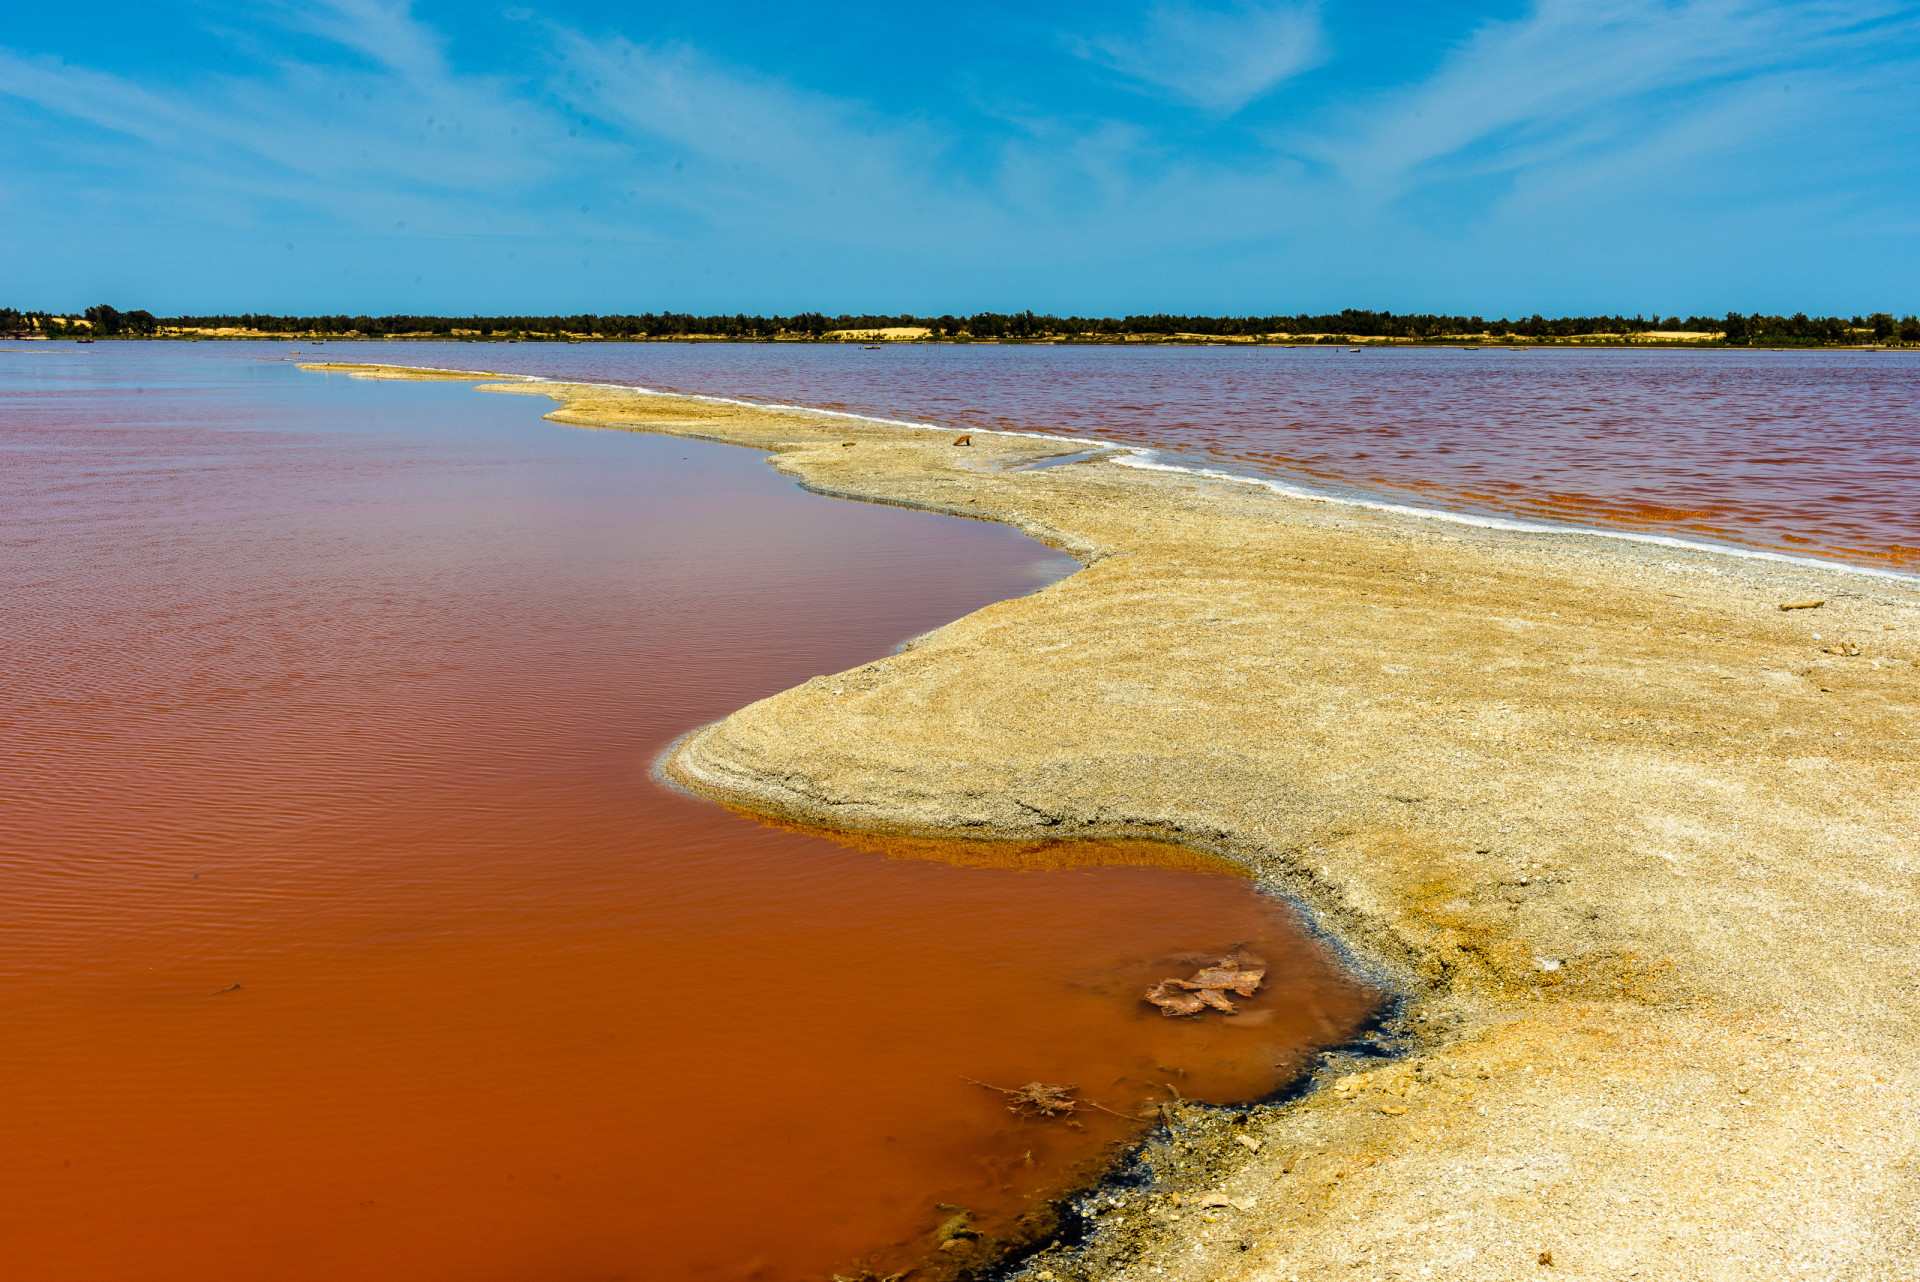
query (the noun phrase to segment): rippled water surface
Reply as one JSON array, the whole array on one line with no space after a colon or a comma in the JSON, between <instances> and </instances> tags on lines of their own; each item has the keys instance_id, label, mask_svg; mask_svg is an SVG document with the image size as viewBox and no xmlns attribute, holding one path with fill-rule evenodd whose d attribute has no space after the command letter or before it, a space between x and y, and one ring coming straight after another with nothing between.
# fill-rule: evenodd
<instances>
[{"instance_id":1,"label":"rippled water surface","mask_svg":"<svg viewBox=\"0 0 1920 1282\"><path fill-rule=\"evenodd\" d=\"M950 1202L997 1234L1140 1128L1096 1112L1079 1129L1016 1118L978 1085L1064 1082L1125 1114L1167 1092L1231 1101L1274 1090L1314 1048L1349 1036L1373 1001L1241 879L1192 868L1141 866L1137 848L1028 851L1023 866L968 866L979 851L852 847L765 826L655 784L649 765L675 735L813 674L847 668L983 603L1040 587L1071 564L1002 527L807 496L742 449L543 423L538 400L299 373L262 345L101 345L0 353L0 627L0 1100L0 1277L42 1280L817 1278L864 1260L886 1273L917 1260ZM1166 1021L1138 999L1183 953L1247 943L1271 962L1274 982L1234 1020Z\"/></svg>"},{"instance_id":2,"label":"rippled water surface","mask_svg":"<svg viewBox=\"0 0 1920 1282\"><path fill-rule=\"evenodd\" d=\"M348 356L637 383L663 389L783 401L971 428L1040 430L1158 447L1176 461L1440 508L1663 533L1913 571L1920 565L1920 352L1847 352L1411 349L898 345L871 352L852 344L334 344L324 350Z\"/></svg>"}]
</instances>

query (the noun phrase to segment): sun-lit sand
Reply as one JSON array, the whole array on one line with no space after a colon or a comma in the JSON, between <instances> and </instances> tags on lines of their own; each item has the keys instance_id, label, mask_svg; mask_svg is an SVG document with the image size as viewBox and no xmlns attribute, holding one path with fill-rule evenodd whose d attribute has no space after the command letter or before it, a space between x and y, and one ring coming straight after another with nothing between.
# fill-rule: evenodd
<instances>
[{"instance_id":1,"label":"sun-lit sand","mask_svg":"<svg viewBox=\"0 0 1920 1282\"><path fill-rule=\"evenodd\" d=\"M864 330L849 329L828 331L824 336L828 338L875 342L882 341L900 341L926 338L931 336L932 330L926 327L885 327L876 329Z\"/></svg>"}]
</instances>

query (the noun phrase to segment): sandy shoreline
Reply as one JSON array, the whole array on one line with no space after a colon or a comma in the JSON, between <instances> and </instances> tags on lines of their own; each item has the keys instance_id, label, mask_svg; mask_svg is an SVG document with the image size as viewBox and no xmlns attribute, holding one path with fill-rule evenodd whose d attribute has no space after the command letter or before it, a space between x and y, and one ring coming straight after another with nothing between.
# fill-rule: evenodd
<instances>
[{"instance_id":1,"label":"sandy shoreline","mask_svg":"<svg viewBox=\"0 0 1920 1282\"><path fill-rule=\"evenodd\" d=\"M1920 850L1920 588L1907 582L1595 537L1490 529L1300 501L1232 482L1095 463L1010 472L1060 448L1028 437L917 432L806 413L582 385L512 382L491 389L553 396L558 422L674 433L768 450L776 466L816 492L1003 521L1076 556L1088 568L1038 593L988 607L929 634L904 653L783 691L686 738L665 768L686 787L734 804L843 828L987 837L1150 836L1231 857L1308 906L1325 927L1404 986L1415 1053L1357 1078L1330 1064L1327 1088L1226 1132L1198 1125L1166 1186L1114 1206L1083 1251L1039 1256L1024 1271L1033 1278L1920 1278ZM310 364L381 377L477 377Z\"/></svg>"}]
</instances>

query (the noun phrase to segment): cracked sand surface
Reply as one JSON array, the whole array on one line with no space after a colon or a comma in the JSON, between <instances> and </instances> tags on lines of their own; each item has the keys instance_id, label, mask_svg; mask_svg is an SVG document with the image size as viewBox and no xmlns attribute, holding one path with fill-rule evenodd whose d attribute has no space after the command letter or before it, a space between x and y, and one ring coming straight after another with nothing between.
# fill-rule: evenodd
<instances>
[{"instance_id":1,"label":"cracked sand surface","mask_svg":"<svg viewBox=\"0 0 1920 1282\"><path fill-rule=\"evenodd\" d=\"M1004 521L1077 556L1088 568L1039 592L982 609L854 671L818 676L688 736L664 768L687 787L731 804L840 828L985 837L1148 836L1224 854L1307 906L1325 928L1406 993L1407 1058L1328 1064L1323 1088L1232 1127L1176 1128L1158 1186L1103 1214L1087 1247L1035 1256L1019 1273L1030 1278L1920 1278L1920 590L1912 583L1581 535L1523 534L1283 498L1254 486L1089 462L1033 471L1002 470L1062 450L1058 444L978 432L961 448L951 434L586 385L511 383L488 389L553 396L557 421L703 437L768 450L775 465L818 492Z\"/></svg>"}]
</instances>

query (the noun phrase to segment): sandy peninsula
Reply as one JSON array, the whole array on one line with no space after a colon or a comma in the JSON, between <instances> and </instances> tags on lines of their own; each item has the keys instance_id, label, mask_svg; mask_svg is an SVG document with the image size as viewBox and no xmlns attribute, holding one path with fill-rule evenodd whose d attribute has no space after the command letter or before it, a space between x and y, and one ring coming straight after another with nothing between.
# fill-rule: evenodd
<instances>
[{"instance_id":1,"label":"sandy peninsula","mask_svg":"<svg viewBox=\"0 0 1920 1282\"><path fill-rule=\"evenodd\" d=\"M1903 1279L1920 1275L1920 588L1904 581L1578 535L1525 534L1284 498L1252 486L1090 462L1015 471L1061 447L1027 437L923 432L840 418L589 386L510 382L487 389L553 397L559 422L685 435L757 448L812 491L1005 522L1077 557L1086 568L1051 587L956 620L898 655L805 682L687 737L664 768L688 788L736 805L847 829L1001 838L1142 836L1225 855L1303 905L1359 959L1405 992L1400 1058L1329 1061L1319 1090L1232 1124L1194 1109L1147 1152L1157 1183L1101 1198L1087 1244L1034 1256L1018 1276L1036 1279ZM442 374L319 364L308 368L412 378Z\"/></svg>"}]
</instances>

